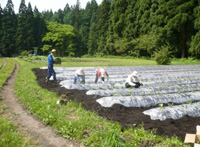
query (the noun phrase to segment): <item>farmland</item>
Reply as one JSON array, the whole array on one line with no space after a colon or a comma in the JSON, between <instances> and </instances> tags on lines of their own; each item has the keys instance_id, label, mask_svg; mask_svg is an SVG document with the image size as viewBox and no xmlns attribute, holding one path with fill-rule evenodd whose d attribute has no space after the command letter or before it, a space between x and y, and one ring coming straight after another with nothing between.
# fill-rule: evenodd
<instances>
[{"instance_id":1,"label":"farmland","mask_svg":"<svg viewBox=\"0 0 200 147\"><path fill-rule=\"evenodd\" d=\"M85 94L89 89L82 90L74 89L67 89L63 87L58 83L50 82L50 84L45 84L46 69L39 69L46 66L46 62L35 60L29 60L25 61L20 59L15 59L20 66L19 72L16 78L15 87L15 93L20 102L27 111L45 124L53 128L66 139L73 140L85 146L156 146L188 146L183 143L183 136L188 132L187 123L192 120L190 128L192 129L191 134L195 132L195 124L198 120L198 118L191 119L193 118L186 116L176 120L168 119L164 121L156 120L151 120L150 116L142 114L144 111L152 108L159 107L160 110L172 103L159 103L153 106L144 107L126 106L118 103L110 106L101 105L97 100L108 97L108 95L104 96L95 94L89 95ZM91 77L88 76L85 86L95 87L91 90L103 90L103 86L99 83L95 86L93 83L94 80L93 73L95 66L102 66L106 68L110 75L110 87L106 86L107 90L115 89L123 91L123 82L127 75L124 74L119 81L112 82L115 76L112 72L116 67L110 67L112 63L116 66L117 62L121 65L125 66L125 63L128 67L131 65L123 62L128 60L116 59L114 63L112 59L101 59L102 62L92 62L98 59L90 59L90 62L84 62L83 59L63 59L65 62L61 65L56 65L56 67L69 67L72 63L74 67L67 68L67 70L71 69L72 72L65 77L72 78L68 81L73 81L73 75L76 68L83 66L89 75L88 65L94 64L91 71ZM136 69L140 74L140 77L143 82L144 86L137 90L138 96L135 93L135 97L159 96L159 94L150 93L140 94L139 93L145 89L152 90L152 88L156 88L155 83L161 82L158 77L157 79L153 79L147 76L146 72L143 68L144 66L133 66L134 70ZM56 102L60 99L68 99L68 105L57 105ZM118 99L118 97L125 97L125 95L113 93L110 97L113 99ZM168 69L162 71L164 72L163 76L166 77L174 74ZM152 75L155 74L152 69L159 66L145 66L146 70L152 71ZM139 65L139 61L130 58L131 64ZM198 78L194 76L192 71L191 76L187 81L193 81ZM166 87L167 84L170 88L170 77L163 83L169 83L161 86ZM198 91L191 90L193 91L186 91L186 93L198 93ZM154 61L150 61L151 65L155 65ZM160 96L165 93L160 90ZM195 103L195 101L189 102L187 104ZM127 73L132 73L132 68ZM181 81L177 80L179 86ZM191 66L182 66L186 68ZM166 91L165 87L162 91ZM128 94L129 97L134 96ZM87 61L88 59L84 59L84 61ZM176 80L172 78L171 81ZM175 95L177 93L170 93ZM178 105L174 103L173 106ZM161 90L163 88L159 86Z\"/></svg>"}]
</instances>

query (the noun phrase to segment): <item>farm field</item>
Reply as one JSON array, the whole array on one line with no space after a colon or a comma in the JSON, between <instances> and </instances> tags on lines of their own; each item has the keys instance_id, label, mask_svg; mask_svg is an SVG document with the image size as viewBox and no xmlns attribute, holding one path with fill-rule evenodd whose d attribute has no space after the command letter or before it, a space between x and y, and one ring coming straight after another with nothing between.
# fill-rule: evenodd
<instances>
[{"instance_id":1,"label":"farm field","mask_svg":"<svg viewBox=\"0 0 200 147\"><path fill-rule=\"evenodd\" d=\"M158 134L162 136L178 136L183 141L186 133L190 133L195 132L196 126L200 122L199 111L200 90L199 86L200 76L200 65L169 65L167 66L130 66L120 67L118 66L104 67L110 76L109 78L109 82L94 84L95 72L96 67L84 67L86 75L86 84L72 84L75 71L78 67L69 68L55 67L58 79L60 83L51 82L47 84L45 82L45 77L47 73L46 67L39 69L34 69L38 82L41 87L57 93L61 96L65 98L81 102L83 107L87 110L94 111L100 115L110 120L118 122L124 127L138 126L142 124L145 129L148 130L156 129ZM137 89L125 89L124 84L127 76L135 70L139 72L140 78L144 86Z\"/></svg>"}]
</instances>

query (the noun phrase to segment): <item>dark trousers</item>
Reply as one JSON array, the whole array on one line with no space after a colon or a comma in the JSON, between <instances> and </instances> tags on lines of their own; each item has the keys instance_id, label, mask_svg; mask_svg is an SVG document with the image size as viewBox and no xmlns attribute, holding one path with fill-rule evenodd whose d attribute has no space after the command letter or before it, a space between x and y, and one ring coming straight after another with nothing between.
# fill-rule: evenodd
<instances>
[{"instance_id":1,"label":"dark trousers","mask_svg":"<svg viewBox=\"0 0 200 147\"><path fill-rule=\"evenodd\" d=\"M130 87L139 88L141 84L138 82L132 82L136 84L135 86L132 86L128 83L125 84L125 87L128 88Z\"/></svg>"},{"instance_id":2,"label":"dark trousers","mask_svg":"<svg viewBox=\"0 0 200 147\"><path fill-rule=\"evenodd\" d=\"M95 83L97 83L98 79L98 73L96 73ZM103 77L101 77L101 80L104 81L106 79Z\"/></svg>"},{"instance_id":3,"label":"dark trousers","mask_svg":"<svg viewBox=\"0 0 200 147\"><path fill-rule=\"evenodd\" d=\"M47 80L48 78L48 81L53 74L53 79L56 80L56 73L53 68L53 64L48 64L48 73Z\"/></svg>"}]
</instances>

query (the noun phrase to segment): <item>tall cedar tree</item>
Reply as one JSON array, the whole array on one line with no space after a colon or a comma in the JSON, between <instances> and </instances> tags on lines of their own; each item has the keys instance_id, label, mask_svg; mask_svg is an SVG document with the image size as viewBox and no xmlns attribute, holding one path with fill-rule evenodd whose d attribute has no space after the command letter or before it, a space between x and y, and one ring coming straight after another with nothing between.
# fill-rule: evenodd
<instances>
[{"instance_id":1,"label":"tall cedar tree","mask_svg":"<svg viewBox=\"0 0 200 147\"><path fill-rule=\"evenodd\" d=\"M69 8L69 4L66 4L65 9L64 7L63 16L64 14L63 19L63 23L65 24L72 25L72 11L70 7Z\"/></svg>"},{"instance_id":2,"label":"tall cedar tree","mask_svg":"<svg viewBox=\"0 0 200 147\"><path fill-rule=\"evenodd\" d=\"M93 55L95 54L95 50L96 52L98 47L97 42L97 27L98 17L97 19L98 14L98 10L99 8L97 2L95 0L91 0L91 3L89 8L90 8L89 10L91 14L91 17L89 21L90 21L89 36L87 44L88 49L88 53L89 55Z\"/></svg>"},{"instance_id":3,"label":"tall cedar tree","mask_svg":"<svg viewBox=\"0 0 200 147\"><path fill-rule=\"evenodd\" d=\"M98 8L98 6L95 0L92 1L87 3L85 10L82 10L82 18L81 22L80 33L82 40L83 54L87 54L88 52L88 44L90 31L91 21L93 15L96 15Z\"/></svg>"},{"instance_id":4,"label":"tall cedar tree","mask_svg":"<svg viewBox=\"0 0 200 147\"><path fill-rule=\"evenodd\" d=\"M35 25L34 20L35 22L34 18L32 8L30 3L28 3L28 7L27 11L26 22L27 26L26 24L27 29L26 27L27 33L27 39L26 37L27 41L28 48L29 52L31 50L33 50L34 45L35 47L35 43L34 30L35 32L34 27L34 23Z\"/></svg>"},{"instance_id":5,"label":"tall cedar tree","mask_svg":"<svg viewBox=\"0 0 200 147\"><path fill-rule=\"evenodd\" d=\"M191 46L189 50L190 54L198 59L200 59L200 1L199 1L194 10L194 15L195 19L194 24L195 31L196 33L192 38Z\"/></svg>"},{"instance_id":6,"label":"tall cedar tree","mask_svg":"<svg viewBox=\"0 0 200 147\"><path fill-rule=\"evenodd\" d=\"M28 36L27 31L27 6L25 4L25 0L21 0L20 6L19 8L18 21L17 36L16 42L17 44L18 53L22 53L21 52L26 50L27 51L28 51L28 47L29 49L27 42L27 36L28 38L27 34Z\"/></svg>"},{"instance_id":7,"label":"tall cedar tree","mask_svg":"<svg viewBox=\"0 0 200 147\"><path fill-rule=\"evenodd\" d=\"M41 49L43 45L42 40L42 39L47 31L46 24L44 20L43 18L42 20L42 15L38 10L36 6L34 9L34 21L35 19L34 24L34 37L35 43L34 48L37 49L37 54L41 54L40 55L42 54L42 50Z\"/></svg>"},{"instance_id":8,"label":"tall cedar tree","mask_svg":"<svg viewBox=\"0 0 200 147\"><path fill-rule=\"evenodd\" d=\"M14 6L12 2L12 0L8 0L6 7L4 9L2 14L1 12L1 16L3 13L2 22L2 28L0 44L0 50L2 55L8 57L10 57L14 55L16 51L15 49L16 47L15 40L16 32L17 22L17 18L14 11Z\"/></svg>"},{"instance_id":9,"label":"tall cedar tree","mask_svg":"<svg viewBox=\"0 0 200 147\"><path fill-rule=\"evenodd\" d=\"M99 53L101 55L109 55L108 50L105 45L108 31L109 23L108 23L110 16L110 10L111 2L108 0L103 0L103 1L100 6L99 8L99 12L98 27L97 25L98 31L98 49L97 53Z\"/></svg>"},{"instance_id":10,"label":"tall cedar tree","mask_svg":"<svg viewBox=\"0 0 200 147\"><path fill-rule=\"evenodd\" d=\"M73 46L75 50L75 56L78 56L79 57L83 55L83 51L82 40L80 32L81 20L81 13L80 2L81 1L77 0L76 4L72 9L72 25L74 28L75 37L73 41L74 46Z\"/></svg>"}]
</instances>

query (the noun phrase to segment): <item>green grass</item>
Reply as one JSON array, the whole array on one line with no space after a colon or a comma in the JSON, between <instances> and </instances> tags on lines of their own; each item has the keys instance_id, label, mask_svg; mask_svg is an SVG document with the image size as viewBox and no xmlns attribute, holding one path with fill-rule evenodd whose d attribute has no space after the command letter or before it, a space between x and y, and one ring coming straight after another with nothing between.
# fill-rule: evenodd
<instances>
[{"instance_id":1,"label":"green grass","mask_svg":"<svg viewBox=\"0 0 200 147\"><path fill-rule=\"evenodd\" d=\"M26 138L21 134L20 133L16 128L12 121L9 120L5 114L7 110L6 106L3 104L1 96L0 97L0 146L3 147L26 146L30 146L30 140ZM3 84L4 84L11 74L14 69L15 65L15 61L11 59L5 59L7 63L6 64L0 71L0 89L2 89Z\"/></svg>"},{"instance_id":2,"label":"green grass","mask_svg":"<svg viewBox=\"0 0 200 147\"><path fill-rule=\"evenodd\" d=\"M0 58L0 70L3 64L3 60L4 59Z\"/></svg>"},{"instance_id":3,"label":"green grass","mask_svg":"<svg viewBox=\"0 0 200 147\"><path fill-rule=\"evenodd\" d=\"M35 76L31 69L36 68L46 65L46 63L33 61L29 62L19 59L16 61L18 61L21 67L17 76L15 86L17 96L24 107L32 114L48 125L56 129L63 137L80 142L85 146L96 147L113 147L117 146L122 147L130 147L134 146L136 147L146 145L162 146L166 147L175 146L188 146L182 142L175 137L169 138L165 138L155 135L155 131L145 131L143 127L134 128L124 129L116 122L114 123L107 120L99 116L94 112L86 111L81 105L71 101L66 105L57 105L56 102L61 98L54 93L42 88L38 85ZM100 61L96 62L95 63L95 59L85 59L76 59L73 58L69 60L81 60L77 62L74 61L70 63L68 58L64 58L64 62L67 62L61 65L64 66L100 66L112 66L112 65L116 66L129 64L129 62L139 65L139 63L145 65L145 60L135 60L127 61L124 59L96 59L97 60L102 60L102 64ZM148 62L152 64L156 64L151 61L146 60L146 64Z\"/></svg>"},{"instance_id":4,"label":"green grass","mask_svg":"<svg viewBox=\"0 0 200 147\"><path fill-rule=\"evenodd\" d=\"M157 65L156 61L155 61L151 59L140 58L124 57L109 56L107 57L93 57L87 58L83 57L81 58L77 58L67 57L61 58L62 62L62 64L60 65L56 65L55 63L55 66L70 67L89 67L108 66L140 66ZM172 59L171 65L196 65L200 64L200 60L199 60L191 58L186 59L185 58L181 59ZM45 56L33 56L35 57L31 57L24 59L27 61L31 61L33 62L43 64L41 65L46 66L47 62L47 57Z\"/></svg>"}]
</instances>

